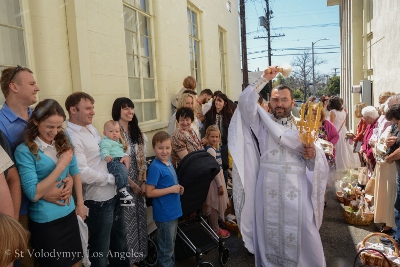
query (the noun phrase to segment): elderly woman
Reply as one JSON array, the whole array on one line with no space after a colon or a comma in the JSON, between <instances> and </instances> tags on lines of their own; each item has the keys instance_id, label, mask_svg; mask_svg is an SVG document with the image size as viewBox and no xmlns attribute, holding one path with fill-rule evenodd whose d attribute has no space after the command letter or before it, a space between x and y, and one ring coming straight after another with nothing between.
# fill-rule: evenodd
<instances>
[{"instance_id":1,"label":"elderly woman","mask_svg":"<svg viewBox=\"0 0 400 267\"><path fill-rule=\"evenodd\" d=\"M381 116L378 120L378 126L370 141L371 146L374 148L374 155L376 159L375 174L374 204L375 209L374 223L383 223L384 225L380 230L382 233L393 234L392 227L395 227L394 212L393 206L396 193L396 168L395 164L390 164L385 161L386 149L386 140L390 134L392 127L389 121L385 118L385 114L389 108L385 104ZM389 122L389 126L385 127L386 123L384 122ZM382 122L379 124L379 119ZM383 115L384 119L381 119Z\"/></svg>"},{"instance_id":2,"label":"elderly woman","mask_svg":"<svg viewBox=\"0 0 400 267\"><path fill-rule=\"evenodd\" d=\"M181 96L178 101L177 104L177 109L184 107L186 107L191 108L194 112L196 109L196 92L194 91L185 91ZM168 134L172 135L177 128L179 128L179 124L177 123L176 116L176 111L171 117L168 124ZM196 115L193 121L192 119L191 127L194 131L200 140L200 137L201 139L199 128L199 123L197 118Z\"/></svg>"},{"instance_id":3,"label":"elderly woman","mask_svg":"<svg viewBox=\"0 0 400 267\"><path fill-rule=\"evenodd\" d=\"M360 152L363 157L364 161L365 161L369 171L369 176L371 176L375 168L376 161L374 156L372 147L370 143L369 144L370 139L374 132L374 130L377 126L377 122L379 117L379 114L376 108L372 106L368 106L362 109L362 111L363 119L368 125L365 132L361 152Z\"/></svg>"},{"instance_id":4,"label":"elderly woman","mask_svg":"<svg viewBox=\"0 0 400 267\"><path fill-rule=\"evenodd\" d=\"M197 135L191 127L192 122L194 119L194 113L193 109L187 107L183 107L178 109L176 113L176 120L179 126L174 132L171 137L172 145L172 152L171 157L173 165L177 167L180 162L185 156L191 152L203 149L203 148Z\"/></svg>"}]
</instances>

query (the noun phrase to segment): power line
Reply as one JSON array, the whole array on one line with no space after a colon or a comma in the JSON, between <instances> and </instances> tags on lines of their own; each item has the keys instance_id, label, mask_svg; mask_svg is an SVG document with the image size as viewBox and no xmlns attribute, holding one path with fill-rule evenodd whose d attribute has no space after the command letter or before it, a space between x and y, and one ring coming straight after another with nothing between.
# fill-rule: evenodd
<instances>
[{"instance_id":1,"label":"power line","mask_svg":"<svg viewBox=\"0 0 400 267\"><path fill-rule=\"evenodd\" d=\"M333 11L331 12L316 13L308 14L302 14L296 15L280 16L276 17L279 18L294 17L310 16L313 15L322 15L322 14L324 15L332 13L336 13L337 15L337 11ZM300 10L298 13L301 12Z\"/></svg>"},{"instance_id":2,"label":"power line","mask_svg":"<svg viewBox=\"0 0 400 267\"><path fill-rule=\"evenodd\" d=\"M293 26L288 26L282 27L272 28L273 30L290 29L306 28L321 27L326 27L339 26L339 23L330 23L326 24L319 24L309 25Z\"/></svg>"},{"instance_id":3,"label":"power line","mask_svg":"<svg viewBox=\"0 0 400 267\"><path fill-rule=\"evenodd\" d=\"M280 48L272 49L272 51L299 51L310 50L310 48L308 47L300 47L296 48ZM340 49L340 47L338 46L336 47L321 47L317 49L323 50ZM262 50L258 51L255 51L246 53L249 55L253 54L262 53L268 52L268 50Z\"/></svg>"},{"instance_id":4,"label":"power line","mask_svg":"<svg viewBox=\"0 0 400 267\"><path fill-rule=\"evenodd\" d=\"M273 56L296 56L300 54L298 54L273 54ZM332 54L341 53L339 52L326 52L322 53L313 53L316 54ZM261 57L249 58L247 59L249 60L261 58L264 58L268 56L259 56Z\"/></svg>"}]
</instances>

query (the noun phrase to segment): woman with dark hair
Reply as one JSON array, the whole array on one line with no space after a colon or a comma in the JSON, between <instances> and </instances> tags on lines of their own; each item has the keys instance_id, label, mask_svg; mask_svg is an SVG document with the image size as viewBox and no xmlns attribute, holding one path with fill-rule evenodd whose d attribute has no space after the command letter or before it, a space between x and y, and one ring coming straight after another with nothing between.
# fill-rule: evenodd
<instances>
[{"instance_id":1,"label":"woman with dark hair","mask_svg":"<svg viewBox=\"0 0 400 267\"><path fill-rule=\"evenodd\" d=\"M14 154L20 177L23 191L31 202L29 215L30 219L29 228L31 235L32 248L43 253L35 253L41 266L78 266L83 254L77 215L84 219L86 218L87 209L84 205L82 193L82 185L77 162L74 152L74 148L66 133L62 130L62 125L66 118L64 111L58 102L52 99L47 99L38 103L26 125L25 132L25 142L19 145ZM57 204L45 201L42 197L57 183L60 187L69 173L72 177L76 196L76 206L72 196ZM54 251L65 253L60 258L45 256Z\"/></svg>"},{"instance_id":2,"label":"woman with dark hair","mask_svg":"<svg viewBox=\"0 0 400 267\"><path fill-rule=\"evenodd\" d=\"M224 171L225 182L228 183L229 156L228 149L228 130L229 126L233 113L229 104L229 99L225 94L221 93L221 94L217 95L215 99L212 104L211 109L205 114L205 118L204 127L206 129L212 125L217 125L220 131L222 144L220 148L221 152L222 163Z\"/></svg>"},{"instance_id":3,"label":"woman with dark hair","mask_svg":"<svg viewBox=\"0 0 400 267\"><path fill-rule=\"evenodd\" d=\"M361 164L357 154L353 153L353 148L346 139L346 134L348 131L346 125L345 126L347 113L345 111L343 107L343 100L337 96L332 96L329 100L327 108L329 112L329 120L333 123L336 128L339 135L339 139L335 146L336 152L337 157L335 158L336 162L336 170L341 171L350 169L360 167Z\"/></svg>"},{"instance_id":4,"label":"woman with dark hair","mask_svg":"<svg viewBox=\"0 0 400 267\"><path fill-rule=\"evenodd\" d=\"M128 172L128 180L130 187L129 191L133 197L132 201L136 206L124 207L124 219L126 238L128 249L130 255L129 259L131 266L135 266L144 260L147 255L147 219L145 203L145 186L147 168L146 161L146 146L147 138L138 125L138 120L134 111L134 103L128 98L122 97L116 99L113 104L112 111L112 116L113 120L118 121L121 127L121 131L128 145L127 153L130 157L130 166Z\"/></svg>"},{"instance_id":5,"label":"woman with dark hair","mask_svg":"<svg viewBox=\"0 0 400 267\"><path fill-rule=\"evenodd\" d=\"M231 119L233 115L232 111L228 103L229 103L228 97L224 93L218 94L212 104L211 108L205 115L205 130L211 125L217 125L221 133L222 145L227 145L228 137L228 129Z\"/></svg>"}]
</instances>

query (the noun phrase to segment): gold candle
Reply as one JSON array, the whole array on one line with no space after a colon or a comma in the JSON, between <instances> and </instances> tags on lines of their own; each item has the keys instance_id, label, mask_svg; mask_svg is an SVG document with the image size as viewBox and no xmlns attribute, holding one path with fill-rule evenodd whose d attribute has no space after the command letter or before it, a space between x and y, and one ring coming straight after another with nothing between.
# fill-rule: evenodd
<instances>
[{"instance_id":1,"label":"gold candle","mask_svg":"<svg viewBox=\"0 0 400 267\"><path fill-rule=\"evenodd\" d=\"M305 120L304 122L305 116L305 111L306 105L304 102L301 106L300 114L300 118L299 123L300 129L299 131L301 135L303 131L303 127L305 126Z\"/></svg>"},{"instance_id":2,"label":"gold candle","mask_svg":"<svg viewBox=\"0 0 400 267\"><path fill-rule=\"evenodd\" d=\"M312 118L312 105L310 102L308 106L307 121L307 129L306 144L310 144L311 142L311 132L313 127Z\"/></svg>"},{"instance_id":3,"label":"gold candle","mask_svg":"<svg viewBox=\"0 0 400 267\"><path fill-rule=\"evenodd\" d=\"M314 127L316 131L317 132L321 125L321 121L320 118L322 110L322 104L321 102L318 104L316 117L315 121L315 125Z\"/></svg>"}]
</instances>

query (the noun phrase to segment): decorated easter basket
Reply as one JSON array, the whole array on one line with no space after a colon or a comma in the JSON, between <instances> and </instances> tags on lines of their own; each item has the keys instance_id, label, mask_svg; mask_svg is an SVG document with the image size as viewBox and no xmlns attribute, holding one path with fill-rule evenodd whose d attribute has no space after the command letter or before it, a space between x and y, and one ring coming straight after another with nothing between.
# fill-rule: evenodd
<instances>
[{"instance_id":1,"label":"decorated easter basket","mask_svg":"<svg viewBox=\"0 0 400 267\"><path fill-rule=\"evenodd\" d=\"M347 223L353 225L366 226L370 225L374 218L374 213L367 213L357 214L359 213L353 211L350 206L344 206L343 213L344 218L346 222Z\"/></svg>"}]
</instances>

